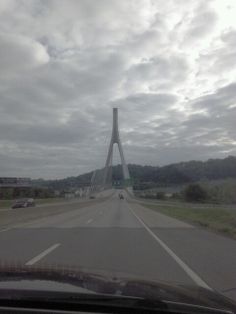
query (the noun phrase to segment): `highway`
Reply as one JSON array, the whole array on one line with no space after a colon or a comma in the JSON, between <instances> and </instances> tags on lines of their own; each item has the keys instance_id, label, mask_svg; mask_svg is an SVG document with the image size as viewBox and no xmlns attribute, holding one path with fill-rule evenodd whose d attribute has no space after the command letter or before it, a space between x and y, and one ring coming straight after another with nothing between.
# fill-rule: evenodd
<instances>
[{"instance_id":1,"label":"highway","mask_svg":"<svg viewBox=\"0 0 236 314\"><path fill-rule=\"evenodd\" d=\"M7 226L0 223L0 260L2 264L22 264L28 266L52 265L57 266L74 266L93 270L101 270L148 279L194 285L199 285L211 289L215 289L227 296L236 300L236 241L177 220L143 207L126 196L124 200L120 200L115 192L111 197L98 202L94 200L86 203L55 205L53 212L48 205L49 216L46 212L47 206L43 207L44 216L31 215L24 219L24 208L21 219L14 220L14 211L19 218L21 209L11 211L11 218L8 222ZM36 207L31 209L32 213L42 210ZM5 212L5 217L9 214ZM56 211L57 207L61 209Z\"/></svg>"}]
</instances>

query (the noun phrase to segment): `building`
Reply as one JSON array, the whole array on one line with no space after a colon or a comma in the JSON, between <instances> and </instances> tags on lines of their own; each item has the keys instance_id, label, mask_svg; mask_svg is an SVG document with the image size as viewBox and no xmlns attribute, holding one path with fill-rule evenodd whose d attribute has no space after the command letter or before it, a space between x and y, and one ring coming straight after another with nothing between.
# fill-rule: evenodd
<instances>
[{"instance_id":1,"label":"building","mask_svg":"<svg viewBox=\"0 0 236 314\"><path fill-rule=\"evenodd\" d=\"M29 178L11 177L0 177L0 188L15 188L20 187L24 188L31 187L31 179Z\"/></svg>"},{"instance_id":2,"label":"building","mask_svg":"<svg viewBox=\"0 0 236 314\"><path fill-rule=\"evenodd\" d=\"M32 187L30 178L10 177L0 177L0 199L10 199L14 198L30 196L31 194Z\"/></svg>"}]
</instances>

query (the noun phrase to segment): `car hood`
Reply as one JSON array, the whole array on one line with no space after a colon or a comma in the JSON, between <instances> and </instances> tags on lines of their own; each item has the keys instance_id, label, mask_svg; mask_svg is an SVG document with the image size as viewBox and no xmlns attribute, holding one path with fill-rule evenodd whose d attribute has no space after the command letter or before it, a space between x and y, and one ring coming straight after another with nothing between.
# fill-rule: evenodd
<instances>
[{"instance_id":1,"label":"car hood","mask_svg":"<svg viewBox=\"0 0 236 314\"><path fill-rule=\"evenodd\" d=\"M13 291L28 291L29 293L33 291L48 292L69 292L74 293L97 294L120 296L126 296L145 299L146 300L157 300L175 302L187 304L191 304L213 308L222 309L236 312L236 304L231 300L221 295L215 291L196 286L177 284L170 284L162 282L145 280L130 276L124 275L117 273L112 273L101 271L92 272L75 268L65 269L48 268L14 267L0 268L0 292L7 291L9 295ZM0 300L2 294L0 293Z\"/></svg>"}]
</instances>

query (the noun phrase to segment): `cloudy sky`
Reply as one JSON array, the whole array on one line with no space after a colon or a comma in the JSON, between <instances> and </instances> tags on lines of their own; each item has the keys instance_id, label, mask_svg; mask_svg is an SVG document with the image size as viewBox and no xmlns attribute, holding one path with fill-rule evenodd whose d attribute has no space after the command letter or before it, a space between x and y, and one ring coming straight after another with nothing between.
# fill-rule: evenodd
<instances>
[{"instance_id":1,"label":"cloudy sky","mask_svg":"<svg viewBox=\"0 0 236 314\"><path fill-rule=\"evenodd\" d=\"M236 154L236 9L235 0L113 0L0 0L0 176L28 176L34 178L59 178L82 173L104 166L111 133L112 107L119 107L120 132L127 163L158 165L194 159L202 160ZM113 162L120 162L117 153Z\"/></svg>"}]
</instances>

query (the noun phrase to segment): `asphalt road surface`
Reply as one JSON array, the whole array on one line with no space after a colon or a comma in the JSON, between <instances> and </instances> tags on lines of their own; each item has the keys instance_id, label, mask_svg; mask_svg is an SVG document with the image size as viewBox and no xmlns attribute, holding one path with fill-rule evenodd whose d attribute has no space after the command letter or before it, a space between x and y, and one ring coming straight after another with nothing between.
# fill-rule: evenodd
<instances>
[{"instance_id":1,"label":"asphalt road surface","mask_svg":"<svg viewBox=\"0 0 236 314\"><path fill-rule=\"evenodd\" d=\"M82 205L70 204L63 204L64 209L58 212L54 211L47 216L44 209L44 216L36 218L32 215L25 220L22 213L22 220L12 221L7 228L0 225L0 263L13 264L22 263L29 266L51 265L68 266L74 266L94 270L106 270L110 272L117 272L148 279L197 285L216 290L236 300L236 241L190 225L145 208L138 203L132 202L128 199L120 200L116 192L112 197L98 203L93 202Z\"/></svg>"}]
</instances>

